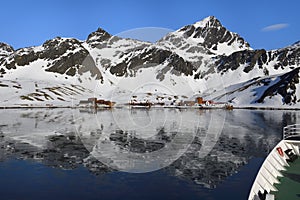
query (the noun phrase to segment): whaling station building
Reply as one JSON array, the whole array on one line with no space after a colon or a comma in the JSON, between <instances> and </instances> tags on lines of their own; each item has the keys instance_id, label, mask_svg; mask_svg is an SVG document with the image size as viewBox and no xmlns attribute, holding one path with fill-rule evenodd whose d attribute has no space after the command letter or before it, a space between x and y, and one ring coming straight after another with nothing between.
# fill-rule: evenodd
<instances>
[{"instance_id":1,"label":"whaling station building","mask_svg":"<svg viewBox=\"0 0 300 200\"><path fill-rule=\"evenodd\" d=\"M88 100L82 100L79 102L79 106L81 107L96 108L100 107L107 108L112 108L115 104L115 102L103 100L103 99L92 98L88 98Z\"/></svg>"}]
</instances>

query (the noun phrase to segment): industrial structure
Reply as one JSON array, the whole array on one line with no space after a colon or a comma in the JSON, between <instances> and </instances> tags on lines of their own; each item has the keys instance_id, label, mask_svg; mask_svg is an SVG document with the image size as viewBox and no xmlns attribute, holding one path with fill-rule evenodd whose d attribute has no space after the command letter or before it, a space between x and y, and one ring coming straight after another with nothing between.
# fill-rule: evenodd
<instances>
[{"instance_id":1,"label":"industrial structure","mask_svg":"<svg viewBox=\"0 0 300 200\"><path fill-rule=\"evenodd\" d=\"M112 108L115 104L115 102L105 100L101 99L99 99L92 97L94 98L89 98L86 100L82 100L79 102L79 106L81 107L96 108L94 109L99 108Z\"/></svg>"}]
</instances>

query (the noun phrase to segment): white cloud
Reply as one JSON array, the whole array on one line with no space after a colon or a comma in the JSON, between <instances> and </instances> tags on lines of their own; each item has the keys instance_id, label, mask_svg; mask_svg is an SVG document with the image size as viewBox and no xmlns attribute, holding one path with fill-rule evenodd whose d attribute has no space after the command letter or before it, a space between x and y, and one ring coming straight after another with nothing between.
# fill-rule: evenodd
<instances>
[{"instance_id":1,"label":"white cloud","mask_svg":"<svg viewBox=\"0 0 300 200\"><path fill-rule=\"evenodd\" d=\"M137 39L143 41L153 42L153 43L160 39L167 34L174 31L170 29L158 27L143 27L141 28L137 28L124 31L120 33L116 34L116 36L124 38L128 38Z\"/></svg>"},{"instance_id":2,"label":"white cloud","mask_svg":"<svg viewBox=\"0 0 300 200\"><path fill-rule=\"evenodd\" d=\"M276 24L268 26L263 28L262 31L266 32L271 31L275 31L283 29L288 27L290 25L286 23L279 23L281 24Z\"/></svg>"}]
</instances>

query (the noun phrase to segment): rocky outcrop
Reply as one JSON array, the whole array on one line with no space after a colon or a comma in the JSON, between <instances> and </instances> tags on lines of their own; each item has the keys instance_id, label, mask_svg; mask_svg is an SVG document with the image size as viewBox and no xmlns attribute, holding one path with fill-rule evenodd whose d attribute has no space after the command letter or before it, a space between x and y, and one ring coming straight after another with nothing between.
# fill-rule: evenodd
<instances>
[{"instance_id":1,"label":"rocky outcrop","mask_svg":"<svg viewBox=\"0 0 300 200\"><path fill-rule=\"evenodd\" d=\"M275 70L288 68L292 69L296 66L300 66L300 48L296 46L291 46L293 47L289 47L271 51L267 51L263 49L259 50L247 50L235 52L228 56L221 56L217 59L216 63L217 67L220 72L226 72L230 69L231 70L235 70L243 65L244 67L243 71L246 73L250 72L257 65L259 69L263 69L267 66L272 62L274 63L272 67ZM265 75L269 74L267 70L265 70Z\"/></svg>"},{"instance_id":2,"label":"rocky outcrop","mask_svg":"<svg viewBox=\"0 0 300 200\"><path fill-rule=\"evenodd\" d=\"M96 66L92 58L89 53L81 44L78 40L74 39L64 39L59 38L47 41L43 45L44 49L39 56L39 58L49 60L54 60L50 66L45 70L51 72L69 75L70 76L74 76L76 73L81 75L85 72L91 72L92 77L94 77L98 80L102 80L102 76L99 70Z\"/></svg>"},{"instance_id":3,"label":"rocky outcrop","mask_svg":"<svg viewBox=\"0 0 300 200\"><path fill-rule=\"evenodd\" d=\"M102 80L102 76L99 70L96 66L94 61L87 50L84 48L78 40L69 38L62 38L58 37L51 40L46 41L41 47L36 47L24 48L17 50L14 54L7 57L8 58L0 60L0 65L4 66L7 70L16 69L17 67L29 65L31 63L40 59L44 60L48 62L47 66L42 66L46 71L55 73L64 74L67 76L74 76L77 74L81 75L86 72L90 72L92 76L98 80ZM2 73L2 74L6 73L4 67Z\"/></svg>"},{"instance_id":4,"label":"rocky outcrop","mask_svg":"<svg viewBox=\"0 0 300 200\"><path fill-rule=\"evenodd\" d=\"M224 27L222 25L219 20L212 16L203 20L202 22L187 26L178 31L183 32L186 37L199 38L203 38L204 41L203 41L202 45L207 48L209 49L218 50L218 44L226 43L226 44L230 46L235 41L239 43L241 45L238 47L242 48L244 47L249 48L250 46L244 39L237 34L229 31Z\"/></svg>"},{"instance_id":5,"label":"rocky outcrop","mask_svg":"<svg viewBox=\"0 0 300 200\"><path fill-rule=\"evenodd\" d=\"M243 70L246 74L247 73L253 69L257 63L258 67L262 69L264 64L267 62L267 52L263 49L261 50L247 50L235 52L228 56L220 56L218 60L216 61L216 65L219 72L228 72L226 71L231 70L233 71L243 65L247 65L246 66Z\"/></svg>"},{"instance_id":6,"label":"rocky outcrop","mask_svg":"<svg viewBox=\"0 0 300 200\"><path fill-rule=\"evenodd\" d=\"M13 47L7 44L0 42L0 61L2 56L3 57L4 57L9 55L13 53L14 51Z\"/></svg>"},{"instance_id":7,"label":"rocky outcrop","mask_svg":"<svg viewBox=\"0 0 300 200\"><path fill-rule=\"evenodd\" d=\"M89 34L87 39L86 42L93 47L97 47L99 44L105 41L106 41L112 37L113 36L109 34L109 33L104 30L100 28L99 28L94 32L93 32L90 34Z\"/></svg>"},{"instance_id":8,"label":"rocky outcrop","mask_svg":"<svg viewBox=\"0 0 300 200\"><path fill-rule=\"evenodd\" d=\"M272 57L268 60L269 62L272 60L276 61L277 59L277 63L274 66L275 69L279 69L279 68L283 69L290 66L292 67L295 66L299 66L300 64L300 46L298 45L292 45L294 46L271 51L272 52L267 54L271 55L268 57Z\"/></svg>"},{"instance_id":9,"label":"rocky outcrop","mask_svg":"<svg viewBox=\"0 0 300 200\"><path fill-rule=\"evenodd\" d=\"M219 20L212 16L210 16L201 21L197 22L194 24L188 25L176 31L169 34L157 42L160 45L185 50L189 52L199 52L203 54L213 54L220 55L225 54L227 55L231 53L236 51L250 49L250 46L242 37L235 33L231 32L224 27L222 25ZM226 48L223 47L226 46Z\"/></svg>"},{"instance_id":10,"label":"rocky outcrop","mask_svg":"<svg viewBox=\"0 0 300 200\"><path fill-rule=\"evenodd\" d=\"M140 69L159 65L160 64L166 64L166 67L170 70L172 74L178 75L178 76L183 74L187 76L193 74L193 72L196 68L189 62L185 60L181 57L175 53L171 52L171 51L158 48L148 48L142 53L134 55L130 52L122 56L128 57L124 61L114 66L110 66L110 72L118 76L130 75L130 72L134 74Z\"/></svg>"},{"instance_id":11,"label":"rocky outcrop","mask_svg":"<svg viewBox=\"0 0 300 200\"><path fill-rule=\"evenodd\" d=\"M299 73L300 67L299 67L277 78L280 79L274 84L269 87L263 93L254 103L263 103L266 98L270 98L275 95L280 94L282 97L283 104L292 105L300 102L300 97L296 95L298 94L296 93L297 89L297 84L299 84ZM264 83L268 85L268 82Z\"/></svg>"},{"instance_id":12,"label":"rocky outcrop","mask_svg":"<svg viewBox=\"0 0 300 200\"><path fill-rule=\"evenodd\" d=\"M132 73L136 73L138 69L160 64L164 62L172 53L172 52L165 50L154 48L148 48L150 49L146 49L143 53L129 52L124 53L121 57L125 57L126 58L122 62L110 67L110 72L115 75L118 76L130 75L129 69Z\"/></svg>"}]
</instances>

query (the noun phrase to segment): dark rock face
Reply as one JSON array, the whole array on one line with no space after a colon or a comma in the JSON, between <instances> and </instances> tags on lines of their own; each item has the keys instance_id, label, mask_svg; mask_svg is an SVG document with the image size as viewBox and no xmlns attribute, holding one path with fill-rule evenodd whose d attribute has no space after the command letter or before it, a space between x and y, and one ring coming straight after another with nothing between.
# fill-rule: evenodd
<instances>
[{"instance_id":1,"label":"dark rock face","mask_svg":"<svg viewBox=\"0 0 300 200\"><path fill-rule=\"evenodd\" d=\"M186 61L181 57L176 54L172 54L169 59L169 62L168 66L174 68L170 71L174 74L179 76L183 74L187 76L192 75L193 73L196 69L190 62Z\"/></svg>"},{"instance_id":2,"label":"dark rock face","mask_svg":"<svg viewBox=\"0 0 300 200\"><path fill-rule=\"evenodd\" d=\"M59 73L64 74L65 73L70 76L74 76L76 74L82 75L82 73L90 71L93 77L94 77L98 80L102 80L102 76L99 70L95 64L92 58L87 50L81 46L81 44L78 40L72 39L67 39L60 42L55 39L54 40L50 40L44 43L43 46L46 49L40 54L40 58L50 60L56 59L50 67L46 69L46 71ZM75 53L69 52L71 53L66 54L67 51L75 51Z\"/></svg>"},{"instance_id":3,"label":"dark rock face","mask_svg":"<svg viewBox=\"0 0 300 200\"><path fill-rule=\"evenodd\" d=\"M283 69L290 66L290 69L294 65L300 65L300 48L295 47L293 48L288 47L273 51L267 51L263 49L259 50L247 50L235 52L228 56L220 56L216 63L217 67L220 72L225 72L229 70L235 70L241 66L246 64L246 67L242 70L246 73L250 72L254 67L257 64L260 69L263 69L265 65L267 65L273 61L275 62L274 69ZM265 75L268 75L268 72L266 70Z\"/></svg>"},{"instance_id":4,"label":"dark rock face","mask_svg":"<svg viewBox=\"0 0 300 200\"><path fill-rule=\"evenodd\" d=\"M14 69L20 66L28 65L32 62L42 59L50 62L47 66L41 66L45 67L45 71L62 74L66 74L68 76L73 76L77 74L81 74L88 71L98 80L102 80L102 76L99 70L96 66L88 51L84 48L78 40L74 39L63 39L59 37L47 41L42 45L42 49L38 51L33 47L29 48L24 48L16 51L14 55L9 56L8 59L4 59L0 60L0 65L5 66L7 70Z\"/></svg>"},{"instance_id":5,"label":"dark rock face","mask_svg":"<svg viewBox=\"0 0 300 200\"><path fill-rule=\"evenodd\" d=\"M4 63L6 62L6 58L12 54L13 54L15 50L11 46L4 43L1 43L0 41L0 66ZM3 77L4 74L6 74L6 70L5 67L0 67L0 77ZM11 68L10 64L8 67L9 68Z\"/></svg>"},{"instance_id":6,"label":"dark rock face","mask_svg":"<svg viewBox=\"0 0 300 200\"><path fill-rule=\"evenodd\" d=\"M128 72L132 72L135 73L141 68L145 68L164 63L164 62L168 61L167 67L171 69L173 74L180 75L181 75L182 72L184 75L192 75L193 71L195 68L192 64L187 61L186 62L183 58L176 54L171 52L172 51L156 48L152 48L148 49L142 53L131 56L131 52L127 53L128 58L127 58L122 62L114 66L111 66L110 71L111 73L116 75L117 76L121 76L128 75Z\"/></svg>"},{"instance_id":7,"label":"dark rock face","mask_svg":"<svg viewBox=\"0 0 300 200\"><path fill-rule=\"evenodd\" d=\"M241 37L237 34L236 33L232 33L229 31L224 27L222 25L219 20L214 17L209 17L207 22L204 27L196 27L193 25L189 25L184 27L179 31L183 32L186 37L200 38L200 37L204 39L204 41L202 45L209 49L217 50L217 44L221 43L226 43L230 46L234 41L238 41L240 43L241 47L244 46L249 47L250 45Z\"/></svg>"},{"instance_id":8,"label":"dark rock face","mask_svg":"<svg viewBox=\"0 0 300 200\"><path fill-rule=\"evenodd\" d=\"M266 63L267 53L264 49L260 50L247 50L236 52L228 56L220 56L220 57L216 62L217 67L219 72L226 72L229 70L235 70L241 66L242 65L247 64L247 68L246 66L243 71L247 73L253 69L256 64L261 68Z\"/></svg>"},{"instance_id":9,"label":"dark rock face","mask_svg":"<svg viewBox=\"0 0 300 200\"><path fill-rule=\"evenodd\" d=\"M0 42L0 60L2 56L5 57L3 56L8 56L10 54L14 52L14 51L13 47L7 44Z\"/></svg>"},{"instance_id":10,"label":"dark rock face","mask_svg":"<svg viewBox=\"0 0 300 200\"><path fill-rule=\"evenodd\" d=\"M44 58L49 60L53 60L57 58L62 55L68 50L72 51L78 48L81 48L81 45L79 41L75 39L63 39L59 37L55 38L50 40L48 40L41 46L45 49L40 53L39 57L43 59Z\"/></svg>"},{"instance_id":11,"label":"dark rock face","mask_svg":"<svg viewBox=\"0 0 300 200\"><path fill-rule=\"evenodd\" d=\"M282 69L286 67L287 66L295 65L299 65L300 63L300 50L299 46L294 46L293 48L289 48L289 47L273 51L271 55L272 60L276 59L277 57L278 61L274 67L276 69L280 68Z\"/></svg>"},{"instance_id":12,"label":"dark rock face","mask_svg":"<svg viewBox=\"0 0 300 200\"><path fill-rule=\"evenodd\" d=\"M100 28L99 28L94 32L90 33L87 39L87 43L91 45L93 47L97 47L98 44L104 41L106 41L113 36L109 34L109 33L104 30Z\"/></svg>"},{"instance_id":13,"label":"dark rock face","mask_svg":"<svg viewBox=\"0 0 300 200\"><path fill-rule=\"evenodd\" d=\"M265 98L275 96L273 95L280 94L282 97L283 104L287 104L289 105L294 104L298 102L300 102L300 99L297 99L296 88L296 84L299 84L299 73L300 67L299 67L283 75L278 78L278 82L268 88L255 103L263 103Z\"/></svg>"},{"instance_id":14,"label":"dark rock face","mask_svg":"<svg viewBox=\"0 0 300 200\"><path fill-rule=\"evenodd\" d=\"M34 52L33 48L26 48L18 50L14 56L14 60L11 63L10 67L15 69L17 64L19 66L24 66L30 64L30 62L32 62L38 59L38 54Z\"/></svg>"},{"instance_id":15,"label":"dark rock face","mask_svg":"<svg viewBox=\"0 0 300 200\"><path fill-rule=\"evenodd\" d=\"M160 64L164 62L172 53L172 52L165 50L154 48L150 48L152 49L147 49L147 50L140 54L131 55L135 52L127 52L120 56L125 57L126 57L124 61L114 66L110 66L110 72L115 75L118 76L128 75L128 70L130 70L134 72L135 73L138 69L148 67L146 66L150 66L146 64Z\"/></svg>"}]
</instances>

